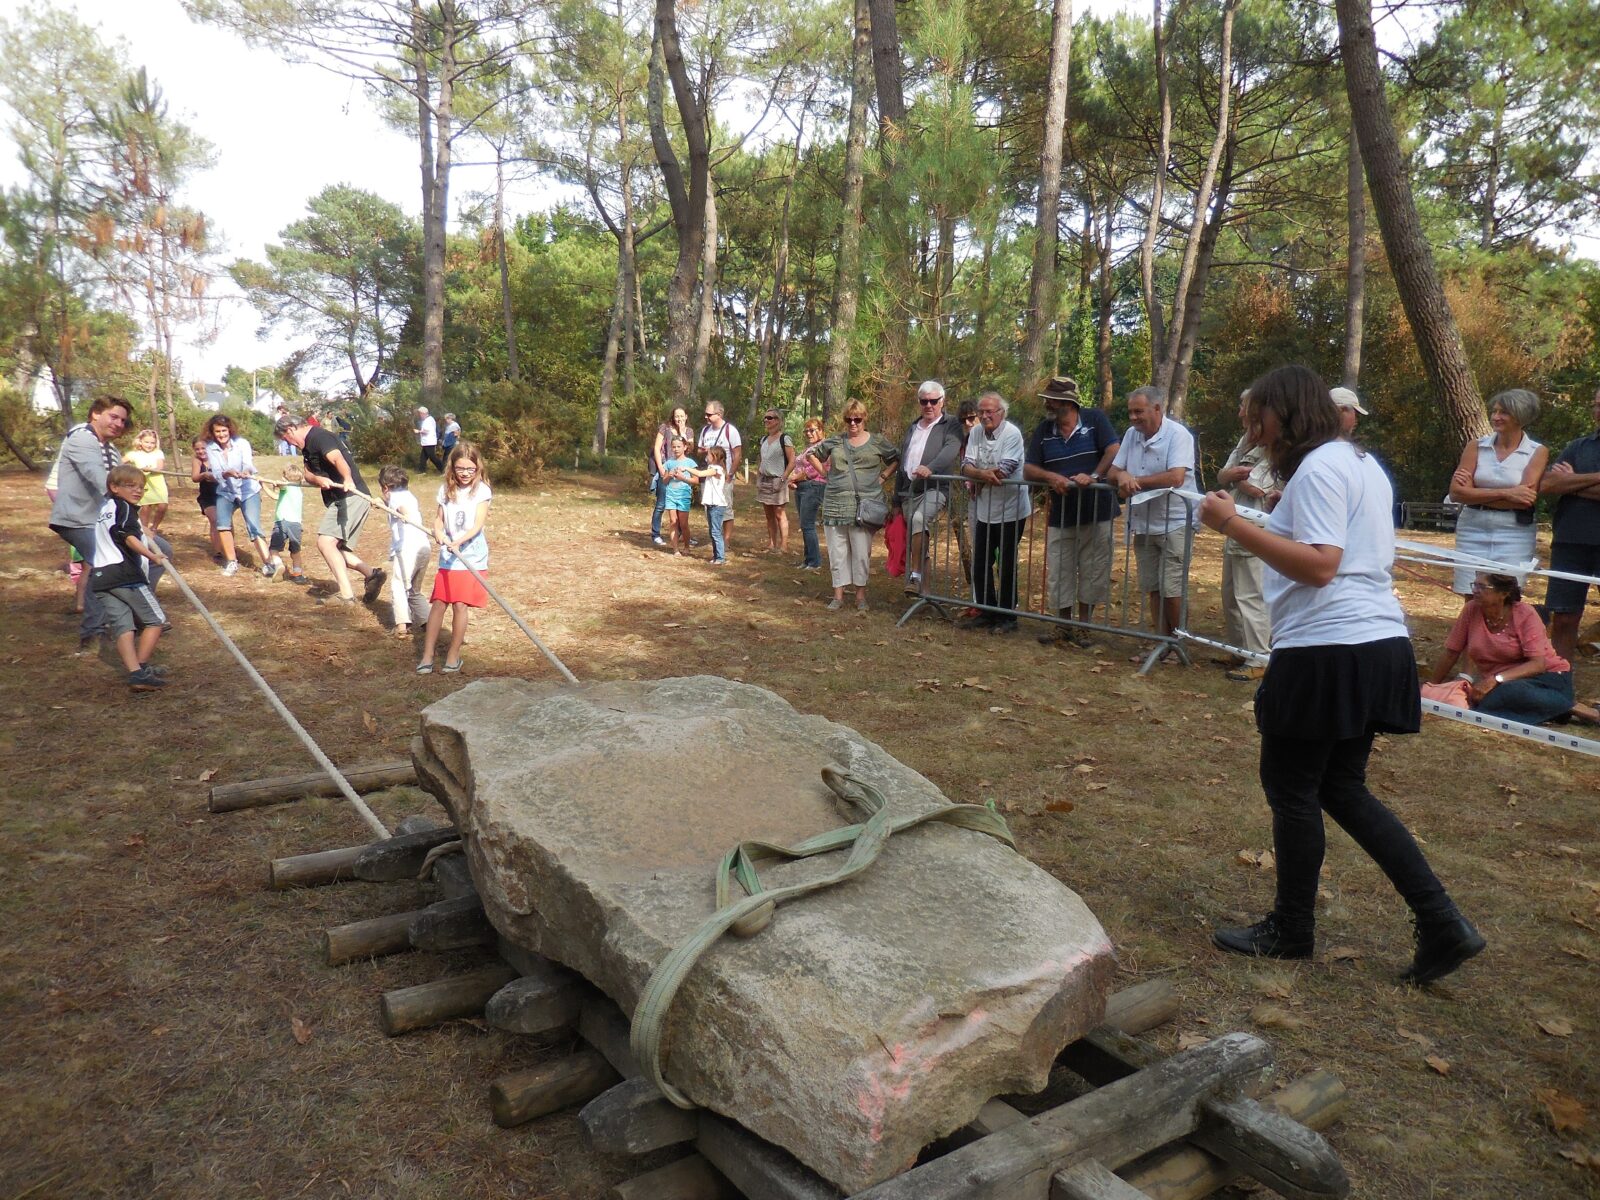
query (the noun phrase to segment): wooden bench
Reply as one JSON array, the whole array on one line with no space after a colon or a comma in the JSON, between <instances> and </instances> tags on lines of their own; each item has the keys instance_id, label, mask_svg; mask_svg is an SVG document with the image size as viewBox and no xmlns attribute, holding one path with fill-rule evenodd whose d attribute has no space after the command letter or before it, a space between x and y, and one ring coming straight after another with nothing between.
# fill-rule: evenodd
<instances>
[{"instance_id":1,"label":"wooden bench","mask_svg":"<svg viewBox=\"0 0 1600 1200\"><path fill-rule=\"evenodd\" d=\"M1460 506L1441 503L1416 502L1408 501L1401 505L1402 527L1409 529L1428 529L1444 531L1454 531L1460 510Z\"/></svg>"}]
</instances>

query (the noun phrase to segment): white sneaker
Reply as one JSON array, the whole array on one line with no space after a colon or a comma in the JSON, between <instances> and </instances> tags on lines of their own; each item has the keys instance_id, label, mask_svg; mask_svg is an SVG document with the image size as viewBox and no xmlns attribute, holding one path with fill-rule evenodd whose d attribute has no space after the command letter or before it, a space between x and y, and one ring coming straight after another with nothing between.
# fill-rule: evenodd
<instances>
[{"instance_id":1,"label":"white sneaker","mask_svg":"<svg viewBox=\"0 0 1600 1200\"><path fill-rule=\"evenodd\" d=\"M670 544L665 538L658 536L652 537L652 541L655 546L662 547L668 546Z\"/></svg>"},{"instance_id":2,"label":"white sneaker","mask_svg":"<svg viewBox=\"0 0 1600 1200\"><path fill-rule=\"evenodd\" d=\"M274 571L282 570L284 565L281 557L277 555L273 555L270 560L270 564Z\"/></svg>"},{"instance_id":3,"label":"white sneaker","mask_svg":"<svg viewBox=\"0 0 1600 1200\"><path fill-rule=\"evenodd\" d=\"M272 578L278 567L272 562L264 563L260 568L260 573L267 578Z\"/></svg>"},{"instance_id":4,"label":"white sneaker","mask_svg":"<svg viewBox=\"0 0 1600 1200\"><path fill-rule=\"evenodd\" d=\"M229 560L222 568L220 573L224 576L233 576L239 571L239 565L237 560Z\"/></svg>"}]
</instances>

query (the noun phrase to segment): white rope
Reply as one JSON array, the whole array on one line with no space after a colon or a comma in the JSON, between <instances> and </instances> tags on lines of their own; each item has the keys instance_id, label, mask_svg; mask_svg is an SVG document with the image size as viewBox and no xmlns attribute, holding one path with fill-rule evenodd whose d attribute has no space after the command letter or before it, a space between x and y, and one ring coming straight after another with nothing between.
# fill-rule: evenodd
<instances>
[{"instance_id":1,"label":"white rope","mask_svg":"<svg viewBox=\"0 0 1600 1200\"><path fill-rule=\"evenodd\" d=\"M294 716L204 605L169 558L165 563L166 569L191 604L195 608L294 734L301 740L317 762L335 783L344 797L379 838L388 839L391 832L366 804L343 775Z\"/></svg>"},{"instance_id":2,"label":"white rope","mask_svg":"<svg viewBox=\"0 0 1600 1200\"><path fill-rule=\"evenodd\" d=\"M1497 732L1593 757L1600 757L1600 741L1583 738L1558 730L1516 722L1505 718L1445 704L1425 697L1421 701L1422 710L1429 714L1490 731ZM1259 665L1269 662L1269 656L1178 629L1173 632L1180 639L1231 653Z\"/></svg>"}]
</instances>

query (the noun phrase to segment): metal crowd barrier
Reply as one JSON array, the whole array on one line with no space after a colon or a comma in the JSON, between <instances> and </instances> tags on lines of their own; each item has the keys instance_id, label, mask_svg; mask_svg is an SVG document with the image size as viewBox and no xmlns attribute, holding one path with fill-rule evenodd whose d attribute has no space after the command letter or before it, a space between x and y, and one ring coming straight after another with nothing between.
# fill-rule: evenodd
<instances>
[{"instance_id":1,"label":"metal crowd barrier","mask_svg":"<svg viewBox=\"0 0 1600 1200\"><path fill-rule=\"evenodd\" d=\"M1140 506L1117 501L1116 489L1109 484L1075 485L1058 495L1047 486L1018 481L982 486L957 475L939 475L916 481L901 507L908 525L907 576L919 568L910 553L910 533L916 512L927 511L927 548L919 592L897 624L903 625L924 608L949 621L966 608L1008 619L1032 621L1153 643L1138 672L1147 673L1163 655L1173 654L1186 664L1191 661L1179 632L1187 623L1189 582L1194 544L1195 501L1176 493L1169 494L1184 505L1185 516L1180 615L1175 631L1157 633L1154 614L1146 611L1146 596L1138 587L1133 527ZM1050 574L1057 569L1048 552L1050 501L1072 505L1082 520L1077 527L1092 529L1090 546L1105 565L1104 604L1096 604L1086 620L1078 618L1075 601L1065 617L1050 606ZM1034 511L1022 521L985 524L975 520L973 503L978 487L1028 490ZM1117 513L1109 519L1092 519L1107 508Z\"/></svg>"}]
</instances>

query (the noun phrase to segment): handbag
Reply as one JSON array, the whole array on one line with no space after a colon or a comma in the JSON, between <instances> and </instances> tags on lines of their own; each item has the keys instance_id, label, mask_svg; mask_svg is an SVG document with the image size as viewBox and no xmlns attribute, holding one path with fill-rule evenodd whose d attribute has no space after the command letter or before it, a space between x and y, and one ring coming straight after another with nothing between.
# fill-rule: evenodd
<instances>
[{"instance_id":1,"label":"handbag","mask_svg":"<svg viewBox=\"0 0 1600 1200\"><path fill-rule=\"evenodd\" d=\"M883 494L881 483L874 493L866 495L861 494L856 474L854 449L847 440L842 441L846 452L847 465L852 479L852 489L857 497L855 525L874 530L880 529L887 523L889 516L889 505Z\"/></svg>"}]
</instances>

